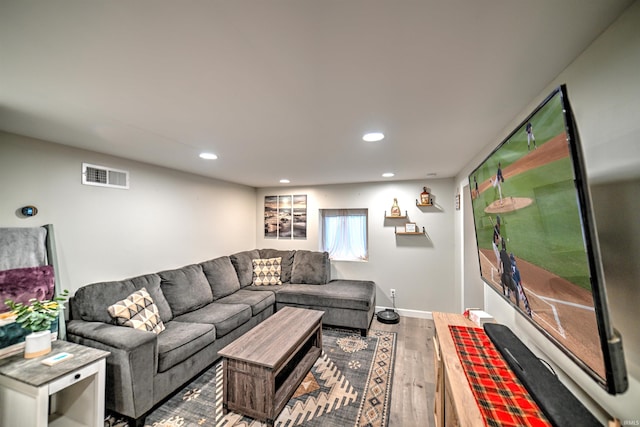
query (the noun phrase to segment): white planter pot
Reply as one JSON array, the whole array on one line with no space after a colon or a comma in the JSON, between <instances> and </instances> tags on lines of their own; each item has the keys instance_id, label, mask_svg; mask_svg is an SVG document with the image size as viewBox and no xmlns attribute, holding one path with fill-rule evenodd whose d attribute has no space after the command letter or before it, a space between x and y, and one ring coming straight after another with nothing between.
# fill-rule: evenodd
<instances>
[{"instance_id":1,"label":"white planter pot","mask_svg":"<svg viewBox=\"0 0 640 427\"><path fill-rule=\"evenodd\" d=\"M33 332L25 337L25 347L24 358L29 359L38 357L46 354L51 352L51 332L47 330L45 331Z\"/></svg>"}]
</instances>

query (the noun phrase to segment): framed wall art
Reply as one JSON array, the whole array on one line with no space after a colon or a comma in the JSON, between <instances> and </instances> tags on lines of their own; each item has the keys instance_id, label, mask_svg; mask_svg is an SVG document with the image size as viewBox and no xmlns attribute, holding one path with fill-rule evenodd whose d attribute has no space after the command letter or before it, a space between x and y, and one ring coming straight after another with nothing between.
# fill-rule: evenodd
<instances>
[{"instance_id":1,"label":"framed wall art","mask_svg":"<svg viewBox=\"0 0 640 427\"><path fill-rule=\"evenodd\" d=\"M265 196L264 215L264 234L265 238L285 239L306 239L307 235L307 195L272 195L270 196Z\"/></svg>"}]
</instances>

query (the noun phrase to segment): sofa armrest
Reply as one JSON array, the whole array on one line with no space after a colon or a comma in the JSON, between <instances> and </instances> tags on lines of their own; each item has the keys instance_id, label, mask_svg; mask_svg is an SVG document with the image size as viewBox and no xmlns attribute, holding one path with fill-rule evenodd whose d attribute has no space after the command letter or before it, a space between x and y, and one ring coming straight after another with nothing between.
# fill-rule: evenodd
<instances>
[{"instance_id":1,"label":"sofa armrest","mask_svg":"<svg viewBox=\"0 0 640 427\"><path fill-rule=\"evenodd\" d=\"M90 322L79 320L72 320L67 323L67 328L73 331L72 334L81 338L98 342L115 349L129 350L133 350L157 339L155 333L137 330L132 328L107 324L100 322Z\"/></svg>"},{"instance_id":2,"label":"sofa armrest","mask_svg":"<svg viewBox=\"0 0 640 427\"><path fill-rule=\"evenodd\" d=\"M72 342L112 352L107 358L105 401L107 408L132 418L139 418L153 407L153 381L157 368L157 335L152 332L142 331L126 327L107 324L100 322L88 322L80 320L72 320L67 323L67 339Z\"/></svg>"}]
</instances>

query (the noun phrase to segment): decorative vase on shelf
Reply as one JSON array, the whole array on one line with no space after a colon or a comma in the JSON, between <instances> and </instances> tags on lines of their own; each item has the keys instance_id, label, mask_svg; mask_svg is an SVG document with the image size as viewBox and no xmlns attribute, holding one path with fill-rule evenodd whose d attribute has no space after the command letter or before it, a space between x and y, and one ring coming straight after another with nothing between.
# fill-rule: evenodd
<instances>
[{"instance_id":1,"label":"decorative vase on shelf","mask_svg":"<svg viewBox=\"0 0 640 427\"><path fill-rule=\"evenodd\" d=\"M423 187L423 191L420 195L420 204L425 205L431 204L430 203L430 195L426 188L427 187Z\"/></svg>"},{"instance_id":2,"label":"decorative vase on shelf","mask_svg":"<svg viewBox=\"0 0 640 427\"><path fill-rule=\"evenodd\" d=\"M393 204L391 208L391 216L401 216L401 214L400 209L398 205L397 198L394 198Z\"/></svg>"},{"instance_id":3,"label":"decorative vase on shelf","mask_svg":"<svg viewBox=\"0 0 640 427\"><path fill-rule=\"evenodd\" d=\"M33 332L25 337L25 341L24 358L27 359L35 358L47 354L51 351L51 331L47 330L43 331Z\"/></svg>"}]
</instances>

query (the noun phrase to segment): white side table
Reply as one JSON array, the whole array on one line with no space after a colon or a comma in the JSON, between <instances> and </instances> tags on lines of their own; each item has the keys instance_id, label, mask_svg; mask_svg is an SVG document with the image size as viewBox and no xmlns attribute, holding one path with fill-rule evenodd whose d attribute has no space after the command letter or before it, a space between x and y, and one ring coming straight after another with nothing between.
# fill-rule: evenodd
<instances>
[{"instance_id":1,"label":"white side table","mask_svg":"<svg viewBox=\"0 0 640 427\"><path fill-rule=\"evenodd\" d=\"M53 426L73 427L78 426L104 427L105 360L109 352L64 341L52 341L52 352L47 355L32 359L24 359L22 354L14 355L0 360L0 426L32 426L36 427ZM62 352L70 352L74 356L53 366L42 365L41 360Z\"/></svg>"}]
</instances>

